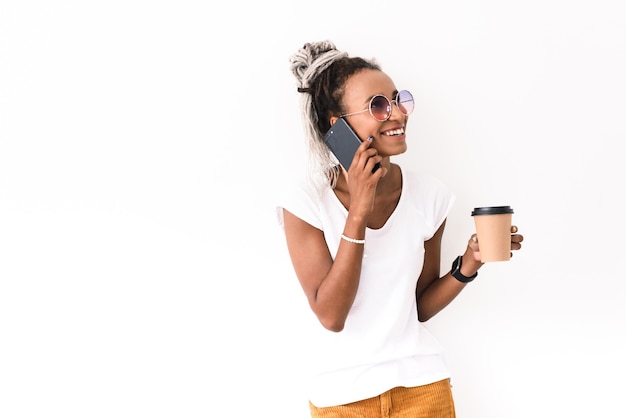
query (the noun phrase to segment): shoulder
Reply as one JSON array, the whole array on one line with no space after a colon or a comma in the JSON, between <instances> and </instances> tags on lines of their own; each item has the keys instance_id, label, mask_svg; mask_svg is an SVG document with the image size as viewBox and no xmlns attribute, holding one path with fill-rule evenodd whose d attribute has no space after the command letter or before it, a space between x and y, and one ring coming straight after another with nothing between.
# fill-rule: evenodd
<instances>
[{"instance_id":1,"label":"shoulder","mask_svg":"<svg viewBox=\"0 0 626 418\"><path fill-rule=\"evenodd\" d=\"M319 213L322 200L325 190L321 189L310 179L304 176L291 178L284 186L276 205L279 225L283 225L283 209L287 210L299 218L316 227L320 228Z\"/></svg>"}]
</instances>

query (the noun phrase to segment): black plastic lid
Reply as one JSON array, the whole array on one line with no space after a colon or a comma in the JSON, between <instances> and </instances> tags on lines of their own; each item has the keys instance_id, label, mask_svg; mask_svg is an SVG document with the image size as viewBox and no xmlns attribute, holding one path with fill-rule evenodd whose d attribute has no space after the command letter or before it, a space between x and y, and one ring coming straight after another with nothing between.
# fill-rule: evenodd
<instances>
[{"instance_id":1,"label":"black plastic lid","mask_svg":"<svg viewBox=\"0 0 626 418\"><path fill-rule=\"evenodd\" d=\"M472 216L483 215L509 214L513 214L514 213L513 209L509 206L492 206L490 207L482 207L474 208L471 214Z\"/></svg>"}]
</instances>

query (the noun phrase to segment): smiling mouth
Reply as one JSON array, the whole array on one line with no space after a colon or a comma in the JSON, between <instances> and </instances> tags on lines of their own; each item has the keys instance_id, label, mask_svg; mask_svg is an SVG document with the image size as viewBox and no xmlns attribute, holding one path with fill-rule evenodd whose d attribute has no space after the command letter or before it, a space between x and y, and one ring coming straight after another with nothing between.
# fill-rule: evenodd
<instances>
[{"instance_id":1,"label":"smiling mouth","mask_svg":"<svg viewBox=\"0 0 626 418\"><path fill-rule=\"evenodd\" d=\"M404 128L398 128L400 129L395 129L383 132L382 133L383 135L390 136L399 136L404 134L405 132Z\"/></svg>"}]
</instances>

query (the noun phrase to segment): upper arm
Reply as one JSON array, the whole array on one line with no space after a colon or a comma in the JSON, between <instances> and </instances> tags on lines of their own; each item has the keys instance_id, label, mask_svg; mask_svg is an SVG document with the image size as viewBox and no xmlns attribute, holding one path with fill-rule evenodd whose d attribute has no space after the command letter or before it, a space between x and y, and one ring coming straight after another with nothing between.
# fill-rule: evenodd
<instances>
[{"instance_id":1,"label":"upper arm","mask_svg":"<svg viewBox=\"0 0 626 418\"><path fill-rule=\"evenodd\" d=\"M444 220L441 225L432 237L424 243L424 263L422 271L418 280L416 292L419 295L434 281L440 278L441 250L441 246L443 234L445 227L446 221Z\"/></svg>"},{"instance_id":2,"label":"upper arm","mask_svg":"<svg viewBox=\"0 0 626 418\"><path fill-rule=\"evenodd\" d=\"M331 268L333 260L327 245L322 231L309 224L283 208L284 228L287 245L291 260L297 277L311 305L315 301L319 287Z\"/></svg>"}]
</instances>

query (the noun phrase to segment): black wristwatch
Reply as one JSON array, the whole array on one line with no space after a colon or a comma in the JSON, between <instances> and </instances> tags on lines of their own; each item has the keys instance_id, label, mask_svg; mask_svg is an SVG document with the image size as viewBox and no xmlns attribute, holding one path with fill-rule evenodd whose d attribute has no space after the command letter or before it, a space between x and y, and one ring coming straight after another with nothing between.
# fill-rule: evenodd
<instances>
[{"instance_id":1,"label":"black wristwatch","mask_svg":"<svg viewBox=\"0 0 626 418\"><path fill-rule=\"evenodd\" d=\"M472 276L468 277L463 275L460 270L462 263L462 256L458 256L452 263L451 271L451 275L459 281L463 283L468 283L474 280L477 276L478 272L474 273Z\"/></svg>"}]
</instances>

